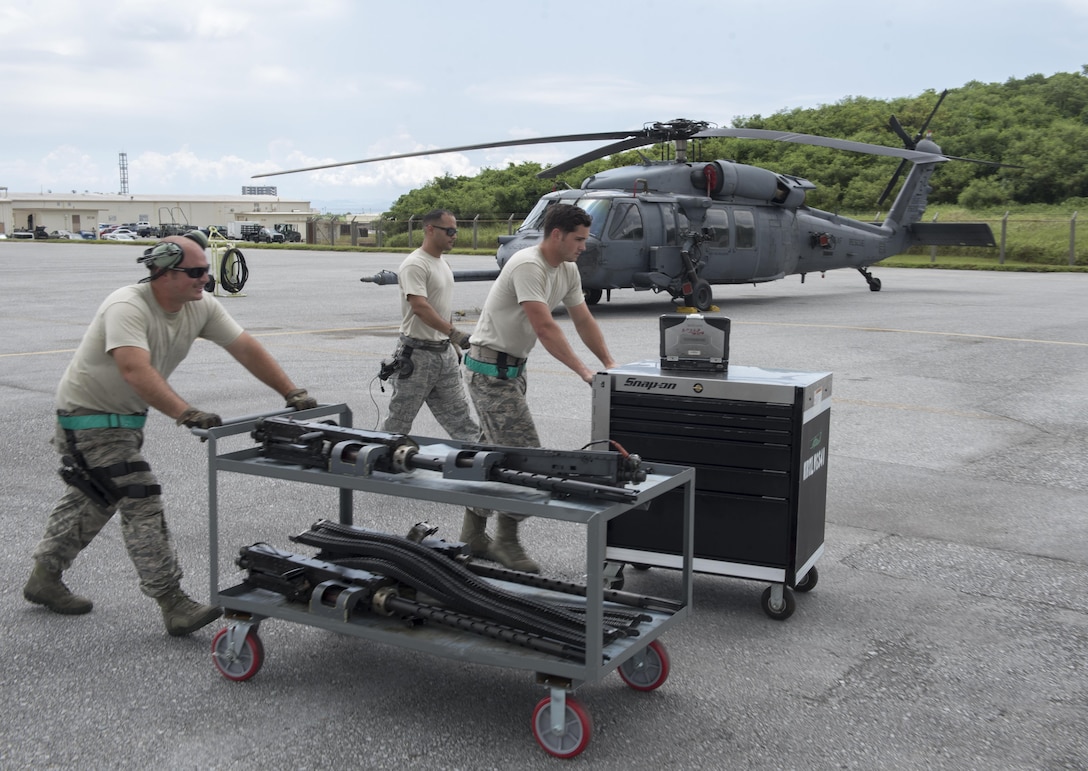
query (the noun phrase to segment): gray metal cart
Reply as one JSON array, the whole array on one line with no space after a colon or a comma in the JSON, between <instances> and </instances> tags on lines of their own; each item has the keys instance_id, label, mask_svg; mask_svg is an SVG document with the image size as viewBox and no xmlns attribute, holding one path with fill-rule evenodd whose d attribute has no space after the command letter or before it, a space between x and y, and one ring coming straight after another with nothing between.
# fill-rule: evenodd
<instances>
[{"instance_id":1,"label":"gray metal cart","mask_svg":"<svg viewBox=\"0 0 1088 771\"><path fill-rule=\"evenodd\" d=\"M258 632L263 619L276 618L463 661L531 671L549 692L532 713L532 732L543 749L557 758L578 755L589 741L592 723L584 707L573 696L577 686L599 680L615 668L631 688L647 691L659 687L668 675L669 659L659 637L689 614L692 598L694 470L656 463L644 483L629 486L636 496L625 502L555 495L543 490L498 482L446 478L441 472L420 470L405 474L374 472L360 462L357 467L308 468L263 457L257 445L231 451L221 450L222 439L252 432L264 418L288 414L284 410L234 419L221 427L193 432L207 440L208 453L210 581L211 601L224 607L227 625L214 636L212 647L214 666L229 680L246 680L256 674L265 656ZM564 521L586 528L586 582L579 595L570 593L571 585L545 579L532 586L495 580L505 590L582 606L585 618L585 653L581 658L555 655L443 626L425 624L408 627L403 621L354 607L350 592L341 592L330 602L322 586L315 588L308 603L290 602L284 595L244 583L221 589L219 585L220 533L219 474L228 472L339 488L340 523L351 525L354 491L461 506L473 506ZM637 607L648 619L638 627L638 634L605 643L602 637L606 609L631 609L633 595L606 588L603 573L608 521L671 491L679 491L686 514L677 521L675 538L684 545L680 596L674 599L640 597ZM290 414L303 421L335 416L341 426L351 426L351 410L341 403ZM460 447L456 441L412 436L422 449Z\"/></svg>"}]
</instances>

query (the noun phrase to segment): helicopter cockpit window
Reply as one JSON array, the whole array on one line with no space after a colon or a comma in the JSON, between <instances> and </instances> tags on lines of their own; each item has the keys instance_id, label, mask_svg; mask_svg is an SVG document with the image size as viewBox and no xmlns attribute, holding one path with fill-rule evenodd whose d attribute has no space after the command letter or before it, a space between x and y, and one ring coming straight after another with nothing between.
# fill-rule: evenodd
<instances>
[{"instance_id":1,"label":"helicopter cockpit window","mask_svg":"<svg viewBox=\"0 0 1088 771\"><path fill-rule=\"evenodd\" d=\"M730 244L730 234L728 213L725 209L710 207L706 212L704 227L709 231L709 246L728 248Z\"/></svg>"},{"instance_id":2,"label":"helicopter cockpit window","mask_svg":"<svg viewBox=\"0 0 1088 771\"><path fill-rule=\"evenodd\" d=\"M586 211L593 218L590 230L591 235L599 238L611 207L611 200L606 198L581 198L574 201L566 200L562 202L573 204ZM518 230L538 230L542 228L547 209L552 205L561 201L545 198L538 201L532 210L527 216Z\"/></svg>"},{"instance_id":3,"label":"helicopter cockpit window","mask_svg":"<svg viewBox=\"0 0 1088 771\"><path fill-rule=\"evenodd\" d=\"M609 233L609 237L614 240L643 240L643 223L641 213L636 205L629 203L617 205L615 214Z\"/></svg>"},{"instance_id":4,"label":"helicopter cockpit window","mask_svg":"<svg viewBox=\"0 0 1088 771\"><path fill-rule=\"evenodd\" d=\"M599 239L601 236L612 203L611 199L605 198L581 198L575 204L586 211L592 218L592 223L590 227L590 235Z\"/></svg>"},{"instance_id":5,"label":"helicopter cockpit window","mask_svg":"<svg viewBox=\"0 0 1088 771\"><path fill-rule=\"evenodd\" d=\"M755 248L755 224L753 212L749 210L738 210L733 211L736 225L736 247L739 249L748 249Z\"/></svg>"},{"instance_id":6,"label":"helicopter cockpit window","mask_svg":"<svg viewBox=\"0 0 1088 771\"><path fill-rule=\"evenodd\" d=\"M537 229L541 227L546 209L551 202L542 198L536 204L526 217L519 229L520 230L528 230Z\"/></svg>"}]
</instances>

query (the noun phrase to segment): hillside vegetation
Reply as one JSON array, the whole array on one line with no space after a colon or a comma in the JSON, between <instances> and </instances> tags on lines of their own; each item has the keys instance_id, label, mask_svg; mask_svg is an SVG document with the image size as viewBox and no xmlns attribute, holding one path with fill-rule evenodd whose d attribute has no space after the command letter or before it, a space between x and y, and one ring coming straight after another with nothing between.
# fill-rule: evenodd
<instances>
[{"instance_id":1,"label":"hillside vegetation","mask_svg":"<svg viewBox=\"0 0 1088 771\"><path fill-rule=\"evenodd\" d=\"M945 163L932 178L931 207L950 207L976 214L965 219L999 216L1005 211L1048 211L1065 217L1088 204L1088 64L1080 72L1030 76L999 83L971 82L950 91L928 128L945 154L994 162L1004 166L959 162ZM808 198L809 206L834 211L875 213L877 203L898 162L894 159L794 144L748 140L714 139L697 142L689 155L693 159L725 158L801 177L818 185ZM578 187L584 177L603 169L642 162L638 150L591 162L552 181L534 177L543 167L534 163L510 164L506 169L485 169L473 177L442 176L398 199L385 217L402 221L436 207L452 209L460 220L504 218L529 211L538 198L558 185ZM938 89L888 101L850 95L837 103L810 109L785 110L767 117L757 115L734 118L734 127L792 131L894 146L902 142L887 126L893 113L910 135L916 134L938 101ZM646 157L667 157L671 147L641 148Z\"/></svg>"}]
</instances>

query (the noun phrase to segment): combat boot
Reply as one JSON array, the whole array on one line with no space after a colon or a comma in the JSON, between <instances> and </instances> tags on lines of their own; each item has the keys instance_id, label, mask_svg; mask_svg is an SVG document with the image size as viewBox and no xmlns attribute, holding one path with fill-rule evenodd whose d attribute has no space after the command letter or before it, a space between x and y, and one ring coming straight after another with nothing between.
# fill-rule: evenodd
<instances>
[{"instance_id":1,"label":"combat boot","mask_svg":"<svg viewBox=\"0 0 1088 771\"><path fill-rule=\"evenodd\" d=\"M499 514L496 532L496 536L491 545L490 556L508 569L531 573L539 573L540 569L538 564L527 555L518 540L517 532L519 521L504 514Z\"/></svg>"},{"instance_id":2,"label":"combat boot","mask_svg":"<svg viewBox=\"0 0 1088 771\"><path fill-rule=\"evenodd\" d=\"M189 598L179 587L156 599L160 606L168 634L172 636L185 636L209 624L221 616L222 612L221 608L200 604Z\"/></svg>"},{"instance_id":3,"label":"combat boot","mask_svg":"<svg viewBox=\"0 0 1088 771\"><path fill-rule=\"evenodd\" d=\"M490 558L490 551L492 544L492 539L486 532L487 517L476 514L474 510L466 507L460 539L468 546L471 557Z\"/></svg>"},{"instance_id":4,"label":"combat boot","mask_svg":"<svg viewBox=\"0 0 1088 771\"><path fill-rule=\"evenodd\" d=\"M61 572L48 570L39 562L35 561L35 565L23 592L24 598L30 602L42 605L55 613L69 615L87 614L92 610L93 604L91 600L72 593L61 580Z\"/></svg>"}]
</instances>

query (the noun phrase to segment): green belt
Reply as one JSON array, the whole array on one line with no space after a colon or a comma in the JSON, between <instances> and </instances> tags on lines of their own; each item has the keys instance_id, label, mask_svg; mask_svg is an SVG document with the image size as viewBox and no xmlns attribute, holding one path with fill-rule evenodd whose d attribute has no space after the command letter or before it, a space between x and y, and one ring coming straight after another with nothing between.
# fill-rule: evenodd
<instances>
[{"instance_id":1,"label":"green belt","mask_svg":"<svg viewBox=\"0 0 1088 771\"><path fill-rule=\"evenodd\" d=\"M465 366L471 370L492 377L499 377L505 379L510 379L518 377L522 374L525 368L525 362L517 366L509 366L505 368L505 373L500 373L499 367L495 364L488 363L477 361L466 353L463 358Z\"/></svg>"},{"instance_id":2,"label":"green belt","mask_svg":"<svg viewBox=\"0 0 1088 771\"><path fill-rule=\"evenodd\" d=\"M142 429L146 422L147 416L140 414L92 414L90 415L58 415L58 422L61 427L68 430L111 428Z\"/></svg>"}]
</instances>

